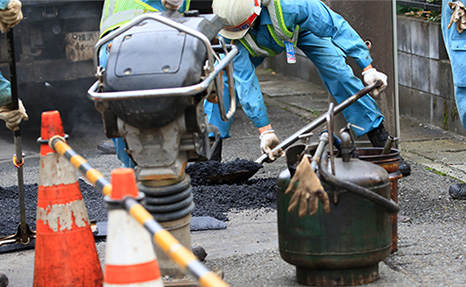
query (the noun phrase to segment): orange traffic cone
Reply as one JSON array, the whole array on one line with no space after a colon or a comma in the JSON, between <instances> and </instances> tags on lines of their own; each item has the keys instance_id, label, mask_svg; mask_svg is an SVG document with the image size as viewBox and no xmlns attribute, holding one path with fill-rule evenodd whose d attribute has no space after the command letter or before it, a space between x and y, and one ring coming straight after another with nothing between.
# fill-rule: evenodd
<instances>
[{"instance_id":1,"label":"orange traffic cone","mask_svg":"<svg viewBox=\"0 0 466 287\"><path fill-rule=\"evenodd\" d=\"M36 231L34 279L34 287L44 286L48 287L57 286L103 286L103 275L93 236L90 226L86 208L84 203L75 171L72 165L63 157L53 151L48 145L47 140L56 135L65 137L59 111L42 112L40 160Z\"/></svg>"},{"instance_id":2,"label":"orange traffic cone","mask_svg":"<svg viewBox=\"0 0 466 287\"><path fill-rule=\"evenodd\" d=\"M153 246L150 233L139 224L136 219L129 215L127 211L122 208L122 199L127 196L137 198L139 193L137 188L133 169L127 168L120 168L112 171L112 192L110 197L106 197L106 202L109 210L106 247L104 279L104 286L130 286L134 287L139 286L150 286L159 287L163 286L163 282Z\"/></svg>"}]
</instances>

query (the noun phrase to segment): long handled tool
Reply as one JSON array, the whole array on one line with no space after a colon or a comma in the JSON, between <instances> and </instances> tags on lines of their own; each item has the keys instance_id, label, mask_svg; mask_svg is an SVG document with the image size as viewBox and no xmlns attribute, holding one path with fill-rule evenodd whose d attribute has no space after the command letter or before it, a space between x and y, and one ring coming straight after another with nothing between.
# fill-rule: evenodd
<instances>
[{"instance_id":1,"label":"long handled tool","mask_svg":"<svg viewBox=\"0 0 466 287\"><path fill-rule=\"evenodd\" d=\"M300 136L306 134L310 132L321 125L327 121L328 114L325 113L290 136L284 140L271 151L275 152L280 149L284 150L289 147L294 143L299 140ZM363 96L367 94L375 89L380 87L383 83L379 80L374 83L370 85L365 87L352 96L348 98L333 109L333 115L337 114L355 102ZM246 180L254 175L262 167L259 165L257 167L245 170L238 170L232 173L218 178L214 178L213 180L219 180L227 178L230 181L241 181ZM268 158L267 154L264 154L254 161L259 164L261 164L265 162Z\"/></svg>"},{"instance_id":2,"label":"long handled tool","mask_svg":"<svg viewBox=\"0 0 466 287\"><path fill-rule=\"evenodd\" d=\"M0 246L9 243L17 243L28 244L31 239L35 237L35 233L31 231L26 222L24 190L23 171L22 167L24 160L22 155L21 136L21 132L19 128L14 133L15 154L13 157L13 162L17 170L19 199L20 221L17 233L13 235L2 238L0 238ZM17 78L16 69L14 40L13 29L9 29L7 32L8 54L10 73L10 77L12 101L11 108L13 110L19 108Z\"/></svg>"},{"instance_id":3,"label":"long handled tool","mask_svg":"<svg viewBox=\"0 0 466 287\"><path fill-rule=\"evenodd\" d=\"M275 152L281 149L286 149L298 140L300 135L308 133L327 121L327 113L320 116L316 119L293 134L284 140L271 151ZM355 102L360 98L370 92L384 84L379 80L374 83L370 85L365 87L352 96L347 99L335 107L333 114L335 115L337 114ZM262 164L268 157L267 154L264 154L255 161Z\"/></svg>"}]
</instances>

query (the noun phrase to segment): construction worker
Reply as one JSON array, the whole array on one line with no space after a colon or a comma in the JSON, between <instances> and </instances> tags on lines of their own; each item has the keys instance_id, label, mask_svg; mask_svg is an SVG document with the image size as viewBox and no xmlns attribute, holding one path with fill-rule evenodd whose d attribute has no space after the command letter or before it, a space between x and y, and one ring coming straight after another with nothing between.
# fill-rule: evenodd
<instances>
[{"instance_id":1,"label":"construction worker","mask_svg":"<svg viewBox=\"0 0 466 287\"><path fill-rule=\"evenodd\" d=\"M463 125L466 129L466 31L466 10L465 5L466 1L460 1L450 2L447 0L442 0L441 27L445 46L449 57L453 75L454 90L456 103L458 112ZM449 192L452 197L457 198L466 199L466 184L461 183L450 185Z\"/></svg>"},{"instance_id":2,"label":"construction worker","mask_svg":"<svg viewBox=\"0 0 466 287\"><path fill-rule=\"evenodd\" d=\"M110 0L105 0L100 25L100 39L108 33L120 27L130 21L137 16L147 12L155 12L164 11L168 9L178 10L181 14L189 10L190 0ZM134 163L125 151L126 145L123 138L115 138L112 139L118 159L122 162L123 167L129 167L134 168L135 164ZM99 62L102 67L106 67L107 60L111 45L109 42L106 46L99 51ZM111 150L102 143L101 143L100 150Z\"/></svg>"},{"instance_id":3,"label":"construction worker","mask_svg":"<svg viewBox=\"0 0 466 287\"><path fill-rule=\"evenodd\" d=\"M377 70L371 65L372 59L364 42L349 24L342 17L331 10L322 2L317 0L213 0L213 13L221 18L223 26L220 35L238 46L239 52L234 61L235 90L244 111L258 129L260 135L262 151L269 154L269 159L278 156L269 153L279 142L270 124L256 74L254 69L262 63L265 57L276 55L286 50L289 62L295 61L294 52L295 47L299 47L315 65L324 84L339 104L365 87L360 79L355 76L350 66L346 64L346 56L352 57L362 70L363 81L369 85L380 79L384 84L372 93L376 96L387 87L387 76ZM357 137L367 134L373 146L383 147L388 136L383 124L384 118L375 101L367 94L342 112L347 121L365 130L353 129ZM205 107L210 122L219 128L222 138L227 138L233 120L224 123L220 118L217 104L207 103ZM224 95L228 97L228 89L224 88Z\"/></svg>"},{"instance_id":4,"label":"construction worker","mask_svg":"<svg viewBox=\"0 0 466 287\"><path fill-rule=\"evenodd\" d=\"M11 104L11 89L10 82L4 78L0 72L0 119L5 120L7 128L13 131L18 129L20 122L29 118L20 99L18 102L19 108L18 110L11 110L8 105ZM15 26L23 19L21 8L22 5L20 1L14 0L0 0L0 29L2 33ZM0 272L0 287L5 287L9 285L8 277L4 274Z\"/></svg>"}]
</instances>

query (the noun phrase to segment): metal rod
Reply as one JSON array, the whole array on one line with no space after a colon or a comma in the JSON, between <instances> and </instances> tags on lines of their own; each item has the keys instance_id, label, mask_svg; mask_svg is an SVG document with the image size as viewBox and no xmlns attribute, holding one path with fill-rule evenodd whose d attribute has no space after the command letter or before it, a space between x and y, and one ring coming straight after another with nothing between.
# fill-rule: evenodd
<instances>
[{"instance_id":1,"label":"metal rod","mask_svg":"<svg viewBox=\"0 0 466 287\"><path fill-rule=\"evenodd\" d=\"M319 165L319 172L323 179L329 184L355 194L359 196L363 197L371 201L380 206L390 213L399 213L400 207L392 200L386 198L366 188L351 182L339 179L335 176L332 175L327 171L328 167L328 157L325 152Z\"/></svg>"},{"instance_id":2,"label":"metal rod","mask_svg":"<svg viewBox=\"0 0 466 287\"><path fill-rule=\"evenodd\" d=\"M384 148L382 152L382 154L388 154L391 150L392 146L395 141L397 141L398 138L396 138L392 136L388 136L388 137L385 143Z\"/></svg>"},{"instance_id":3,"label":"metal rod","mask_svg":"<svg viewBox=\"0 0 466 287\"><path fill-rule=\"evenodd\" d=\"M334 105L332 101L329 106L329 109L327 115L328 135L333 135L328 137L329 148L331 167L332 175L335 175L334 154L334 139L333 137L334 131L333 133L334 127Z\"/></svg>"},{"instance_id":4,"label":"metal rod","mask_svg":"<svg viewBox=\"0 0 466 287\"><path fill-rule=\"evenodd\" d=\"M329 138L328 133L322 133L319 138L319 143L315 152L312 158L311 163L311 167L314 172L318 171L317 170L318 165L322 157L323 152L325 147L329 141Z\"/></svg>"},{"instance_id":5,"label":"metal rod","mask_svg":"<svg viewBox=\"0 0 466 287\"><path fill-rule=\"evenodd\" d=\"M180 96L195 95L205 90L220 72L227 67L228 63L235 57L238 51L236 46L230 46L231 50L214 68L214 70L200 83L192 86L172 88L140 90L128 91L110 92L98 92L99 86L98 82L94 83L88 91L88 97L94 101L109 101L131 99L154 98L168 96Z\"/></svg>"},{"instance_id":6,"label":"metal rod","mask_svg":"<svg viewBox=\"0 0 466 287\"><path fill-rule=\"evenodd\" d=\"M298 140L300 135L309 132L313 130L322 124L326 122L326 115L328 114L323 114L316 119L293 134L284 140L271 151L275 152L281 149L286 149ZM356 101L363 96L382 85L382 81L379 80L374 83L364 88L359 91L354 95L350 97L335 107L334 114L337 114ZM261 164L268 158L267 154L264 154L255 161Z\"/></svg>"},{"instance_id":7,"label":"metal rod","mask_svg":"<svg viewBox=\"0 0 466 287\"><path fill-rule=\"evenodd\" d=\"M20 216L20 242L23 244L27 244L30 242L30 238L26 221L25 209L24 188L23 173L22 162L23 164L22 150L21 131L19 127L14 131L15 159L16 160L15 165L17 170L19 202ZM19 108L18 88L17 81L17 74L16 67L14 37L13 30L11 27L7 32L8 59L10 72L11 98L12 99L11 110L18 110Z\"/></svg>"}]
</instances>

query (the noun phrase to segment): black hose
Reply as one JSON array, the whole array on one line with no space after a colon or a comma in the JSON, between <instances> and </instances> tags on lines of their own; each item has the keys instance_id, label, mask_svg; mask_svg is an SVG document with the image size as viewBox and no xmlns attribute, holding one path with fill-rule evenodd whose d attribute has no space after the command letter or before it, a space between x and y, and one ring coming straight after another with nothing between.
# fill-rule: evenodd
<instances>
[{"instance_id":1,"label":"black hose","mask_svg":"<svg viewBox=\"0 0 466 287\"><path fill-rule=\"evenodd\" d=\"M385 209L388 213L399 213L400 207L396 203L366 188L360 186L348 181L339 180L334 176L330 174L327 170L328 160L328 155L324 151L322 159L319 164L319 172L320 174L326 182L338 188L340 188L372 201Z\"/></svg>"}]
</instances>

